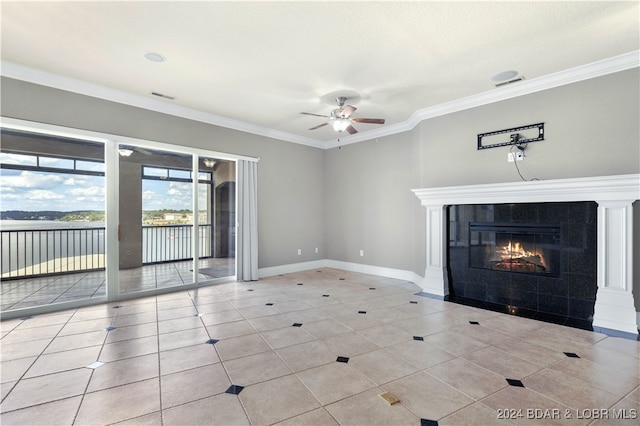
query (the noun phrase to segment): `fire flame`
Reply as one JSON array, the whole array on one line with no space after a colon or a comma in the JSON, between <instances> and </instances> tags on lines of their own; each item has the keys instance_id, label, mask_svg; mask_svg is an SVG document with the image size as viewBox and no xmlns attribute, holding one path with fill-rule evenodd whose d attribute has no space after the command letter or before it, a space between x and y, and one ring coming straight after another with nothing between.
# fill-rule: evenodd
<instances>
[{"instance_id":1,"label":"fire flame","mask_svg":"<svg viewBox=\"0 0 640 426\"><path fill-rule=\"evenodd\" d=\"M525 249L520 242L513 242L509 241L508 244L501 248L497 248L496 251L502 261L508 261L514 259L522 259L535 264L542 265L546 270L546 264L542 250L535 250L533 251Z\"/></svg>"},{"instance_id":2,"label":"fire flame","mask_svg":"<svg viewBox=\"0 0 640 426\"><path fill-rule=\"evenodd\" d=\"M516 257L522 257L535 255L535 252L525 251L520 242L516 242L512 245L512 241L509 241L507 246L505 246L506 252L511 258Z\"/></svg>"}]
</instances>

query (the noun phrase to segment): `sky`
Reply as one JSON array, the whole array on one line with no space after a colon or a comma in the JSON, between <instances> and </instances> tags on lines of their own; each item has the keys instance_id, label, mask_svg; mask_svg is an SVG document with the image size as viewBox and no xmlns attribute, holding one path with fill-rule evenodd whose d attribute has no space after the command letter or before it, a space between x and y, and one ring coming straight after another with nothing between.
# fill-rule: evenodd
<instances>
[{"instance_id":1,"label":"sky","mask_svg":"<svg viewBox=\"0 0 640 426\"><path fill-rule=\"evenodd\" d=\"M47 173L25 170L0 169L0 211L14 210L33 211L52 211L105 210L105 177L97 176L62 173ZM191 209L192 192L190 183L149 180L143 180L143 210L177 209ZM29 164L28 158L19 158L24 156L18 156L2 154L2 162L14 164ZM87 164L86 169L103 167L102 163L96 164ZM49 166L56 166L54 161Z\"/></svg>"},{"instance_id":2,"label":"sky","mask_svg":"<svg viewBox=\"0 0 640 426\"><path fill-rule=\"evenodd\" d=\"M3 169L0 172L0 211L10 210L39 211L45 210L56 211L91 210L104 210L105 193L104 188L104 177L83 175L59 174Z\"/></svg>"}]
</instances>

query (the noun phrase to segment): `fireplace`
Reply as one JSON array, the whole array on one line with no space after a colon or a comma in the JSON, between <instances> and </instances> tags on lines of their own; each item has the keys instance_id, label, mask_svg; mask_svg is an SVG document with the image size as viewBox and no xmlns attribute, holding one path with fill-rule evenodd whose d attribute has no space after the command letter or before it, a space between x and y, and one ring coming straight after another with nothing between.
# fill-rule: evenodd
<instances>
[{"instance_id":1,"label":"fireplace","mask_svg":"<svg viewBox=\"0 0 640 426\"><path fill-rule=\"evenodd\" d=\"M568 299L569 313L579 313L581 302L588 302L592 295L593 279L595 275L596 290L595 307L591 300L592 326L594 330L626 337L637 337L640 318L636 302L640 290L636 288L634 301L634 276L640 268L634 260L634 226L633 211L640 208L640 174L551 179L540 181L512 182L421 188L412 190L426 211L425 274L419 282L424 292L438 298L448 298L454 290L458 297L468 297L477 300L497 300L508 306L511 301L520 302L522 291L538 291L539 306L547 308L564 304L563 298ZM538 203L551 205L575 202L593 202L596 206L595 223L590 218L594 230L577 233L573 231L583 227L570 207L564 216L572 222L563 225L561 263L561 271L558 277L536 274L495 271L468 267L468 239L460 238L469 232L469 226L463 227L462 222L499 222L536 223L537 219L526 209L516 209L515 220L505 220L497 216L486 218L481 206ZM452 214L450 206L473 205L477 211L472 219L454 215L452 223L447 220ZM563 221L552 210L537 218L558 223ZM467 264L465 268L457 268L457 279L453 267ZM586 246L594 247L595 253L585 251ZM489 280L486 274L493 274Z\"/></svg>"},{"instance_id":2,"label":"fireplace","mask_svg":"<svg viewBox=\"0 0 640 426\"><path fill-rule=\"evenodd\" d=\"M581 202L557 203L492 204L486 205L454 205L448 207L449 236L448 241L449 300L585 328L590 328L592 324L597 288L597 205L593 202Z\"/></svg>"},{"instance_id":3,"label":"fireplace","mask_svg":"<svg viewBox=\"0 0 640 426\"><path fill-rule=\"evenodd\" d=\"M470 222L469 227L469 267L505 272L535 274L558 277L560 273L560 267L562 244L561 224L551 225L525 224L501 224L478 222Z\"/></svg>"}]
</instances>

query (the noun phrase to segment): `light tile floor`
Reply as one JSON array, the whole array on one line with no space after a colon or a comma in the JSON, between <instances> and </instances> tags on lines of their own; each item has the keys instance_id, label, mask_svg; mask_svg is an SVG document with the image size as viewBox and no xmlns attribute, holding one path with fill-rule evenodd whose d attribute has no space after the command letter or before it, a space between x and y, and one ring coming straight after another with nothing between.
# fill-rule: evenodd
<instances>
[{"instance_id":1,"label":"light tile floor","mask_svg":"<svg viewBox=\"0 0 640 426\"><path fill-rule=\"evenodd\" d=\"M640 404L640 342L600 334L463 306L416 295L420 289L412 283L333 269L321 269L268 278L255 282L235 282L174 293L1 322L1 425L88 425L111 424L148 425L271 425L372 425L607 424L636 425ZM391 391L401 402L390 406L378 395Z\"/></svg>"}]
</instances>

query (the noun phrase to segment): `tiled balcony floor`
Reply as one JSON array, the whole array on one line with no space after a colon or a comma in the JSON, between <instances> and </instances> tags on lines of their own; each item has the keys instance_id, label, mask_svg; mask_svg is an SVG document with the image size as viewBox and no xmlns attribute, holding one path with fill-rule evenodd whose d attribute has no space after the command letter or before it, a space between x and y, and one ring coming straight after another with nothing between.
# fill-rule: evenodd
<instances>
[{"instance_id":1,"label":"tiled balcony floor","mask_svg":"<svg viewBox=\"0 0 640 426\"><path fill-rule=\"evenodd\" d=\"M419 288L413 283L331 269L322 269L284 275L247 283L236 282L127 301L2 322L1 365L2 400L0 422L4 425L58 424L63 425L137 424L153 425L270 425L381 425L532 424L539 425L636 424L640 400L640 342L492 312L418 296ZM399 398L399 404L389 405L378 395L389 391ZM627 416L627 420L614 420L613 416Z\"/></svg>"},{"instance_id":2,"label":"tiled balcony floor","mask_svg":"<svg viewBox=\"0 0 640 426\"><path fill-rule=\"evenodd\" d=\"M3 280L0 284L0 298L2 311L56 303L74 300L88 299L105 295L105 271L96 271L37 277L17 280ZM192 261L187 261L146 265L138 268L120 270L120 292L129 293L144 290L168 287L192 282ZM200 275L198 280L203 281L218 277L235 276L235 259L219 258L209 258L199 260Z\"/></svg>"}]
</instances>

